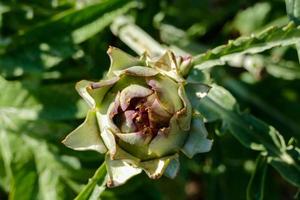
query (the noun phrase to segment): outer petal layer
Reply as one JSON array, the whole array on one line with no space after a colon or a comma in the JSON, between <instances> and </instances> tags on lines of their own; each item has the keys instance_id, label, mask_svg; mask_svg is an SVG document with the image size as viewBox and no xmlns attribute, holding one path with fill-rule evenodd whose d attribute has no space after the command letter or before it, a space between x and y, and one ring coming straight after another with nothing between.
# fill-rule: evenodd
<instances>
[{"instance_id":1,"label":"outer petal layer","mask_svg":"<svg viewBox=\"0 0 300 200\"><path fill-rule=\"evenodd\" d=\"M75 150L93 150L97 151L101 153L105 153L107 150L100 136L100 133L98 125L95 111L91 110L90 110L87 116L85 121L76 129L69 134L62 142L64 144L70 148L74 149Z\"/></svg>"},{"instance_id":2,"label":"outer petal layer","mask_svg":"<svg viewBox=\"0 0 300 200\"><path fill-rule=\"evenodd\" d=\"M118 77L114 77L114 78L106 80L103 80L98 82L94 82L83 80L77 83L75 87L78 92L82 98L86 101L91 108L93 108L100 104L102 102L103 98L108 90L120 79Z\"/></svg>"},{"instance_id":3,"label":"outer petal layer","mask_svg":"<svg viewBox=\"0 0 300 200\"><path fill-rule=\"evenodd\" d=\"M167 77L166 77L156 76L158 77L148 78L147 80L147 84L156 92L158 100L159 100L160 104L164 106L169 113L173 113L181 109L182 108L182 104L181 100L178 95L178 85L171 79Z\"/></svg>"},{"instance_id":4,"label":"outer petal layer","mask_svg":"<svg viewBox=\"0 0 300 200\"><path fill-rule=\"evenodd\" d=\"M189 100L186 95L185 90L183 86L184 85L180 85L178 89L178 94L180 97L184 105L183 109L182 109L176 114L178 115L177 122L178 123L180 128L185 131L189 131L190 129L191 120L192 112L192 107L189 101Z\"/></svg>"},{"instance_id":5,"label":"outer petal layer","mask_svg":"<svg viewBox=\"0 0 300 200\"><path fill-rule=\"evenodd\" d=\"M210 151L212 144L212 140L207 139L207 131L205 127L203 122L198 118L193 118L192 121L192 126L190 131L189 136L186 142L181 150L187 157L192 158L194 155L198 153L202 153Z\"/></svg>"},{"instance_id":6,"label":"outer petal layer","mask_svg":"<svg viewBox=\"0 0 300 200\"><path fill-rule=\"evenodd\" d=\"M178 158L178 156L176 153L175 155L169 156L164 157L148 161L141 162L139 165L145 171L149 177L153 179L157 179L161 177L164 173L168 166L171 161Z\"/></svg>"},{"instance_id":7,"label":"outer petal layer","mask_svg":"<svg viewBox=\"0 0 300 200\"><path fill-rule=\"evenodd\" d=\"M139 168L134 167L129 164L123 160L111 160L109 155L107 155L105 159L107 169L108 177L107 186L110 187L115 187L124 184L127 180L136 175L140 173L141 173L142 170Z\"/></svg>"},{"instance_id":8,"label":"outer petal layer","mask_svg":"<svg viewBox=\"0 0 300 200\"><path fill-rule=\"evenodd\" d=\"M152 68L140 66L132 66L134 67L130 67L124 70L122 70L114 71L115 75L120 76L124 74L134 76L145 77L149 77L157 75L159 72L156 70Z\"/></svg>"},{"instance_id":9,"label":"outer petal layer","mask_svg":"<svg viewBox=\"0 0 300 200\"><path fill-rule=\"evenodd\" d=\"M140 61L136 58L132 56L117 48L113 47L109 47L108 51L107 52L110 58L111 64L110 69L109 67L108 77L114 76L114 71L119 70L123 70L130 67L139 65L140 63Z\"/></svg>"},{"instance_id":10,"label":"outer petal layer","mask_svg":"<svg viewBox=\"0 0 300 200\"><path fill-rule=\"evenodd\" d=\"M149 152L154 154L158 157L161 157L169 154L174 153L183 145L188 134L185 132L180 130L176 120L176 116L173 116L170 121L170 127L159 131L156 137L150 142L149 147Z\"/></svg>"}]
</instances>

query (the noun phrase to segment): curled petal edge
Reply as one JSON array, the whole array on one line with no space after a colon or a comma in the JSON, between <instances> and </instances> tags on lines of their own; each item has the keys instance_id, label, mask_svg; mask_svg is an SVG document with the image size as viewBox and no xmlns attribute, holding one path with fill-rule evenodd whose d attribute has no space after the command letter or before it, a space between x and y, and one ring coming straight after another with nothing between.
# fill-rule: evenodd
<instances>
[{"instance_id":1,"label":"curled petal edge","mask_svg":"<svg viewBox=\"0 0 300 200\"><path fill-rule=\"evenodd\" d=\"M157 179L161 177L166 171L166 170L171 163L173 164L172 168L169 168L169 170L166 175L174 176L175 174L175 177L177 173L179 168L179 165L177 165L178 158L178 154L174 154L174 155L164 157L151 160L142 162L139 165L139 167L141 167L151 179ZM174 162L174 163L171 162L175 161Z\"/></svg>"},{"instance_id":2,"label":"curled petal edge","mask_svg":"<svg viewBox=\"0 0 300 200\"><path fill-rule=\"evenodd\" d=\"M181 150L187 157L192 158L195 154L200 153L204 153L210 151L213 141L208 139L207 138L208 133L201 119L197 117L196 117L192 119L192 124L190 132L188 137L184 145Z\"/></svg>"},{"instance_id":3,"label":"curled petal edge","mask_svg":"<svg viewBox=\"0 0 300 200\"><path fill-rule=\"evenodd\" d=\"M132 177L142 172L143 171L139 168L135 167L131 165L127 162L123 160L112 160L109 155L108 153L105 158L106 166L108 175L107 186L110 187L110 188L119 186L123 184Z\"/></svg>"},{"instance_id":4,"label":"curled petal edge","mask_svg":"<svg viewBox=\"0 0 300 200\"><path fill-rule=\"evenodd\" d=\"M100 134L95 111L91 110L88 113L86 118L84 122L77 128L68 135L66 137L62 142L66 146L75 150L81 150L79 151L88 150L94 150L100 153L104 153L108 150L107 149L105 145L100 136Z\"/></svg>"},{"instance_id":5,"label":"curled petal edge","mask_svg":"<svg viewBox=\"0 0 300 200\"><path fill-rule=\"evenodd\" d=\"M119 79L119 77L113 77L113 78L97 82L93 82L85 80L79 81L76 85L75 87L80 96L86 101L89 106L89 107L94 108L98 105L100 105L104 97L107 92Z\"/></svg>"}]
</instances>

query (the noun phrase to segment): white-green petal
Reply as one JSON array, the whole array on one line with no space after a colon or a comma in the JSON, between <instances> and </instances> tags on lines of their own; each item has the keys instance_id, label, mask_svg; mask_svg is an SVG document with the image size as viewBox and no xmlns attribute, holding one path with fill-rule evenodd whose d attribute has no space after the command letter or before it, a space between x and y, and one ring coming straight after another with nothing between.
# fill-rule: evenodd
<instances>
[{"instance_id":1,"label":"white-green petal","mask_svg":"<svg viewBox=\"0 0 300 200\"><path fill-rule=\"evenodd\" d=\"M116 76L120 76L124 74L134 76L145 77L149 77L157 75L159 72L156 70L152 68L140 66L132 66L134 67L130 67L124 70L120 70L114 71L114 73Z\"/></svg>"},{"instance_id":2,"label":"white-green petal","mask_svg":"<svg viewBox=\"0 0 300 200\"><path fill-rule=\"evenodd\" d=\"M102 80L98 82L94 82L83 80L77 83L75 87L78 92L82 98L86 101L91 108L95 108L97 104L98 105L101 104L102 101L104 97L107 92L119 79L118 77L113 77L113 78L106 80Z\"/></svg>"},{"instance_id":3,"label":"white-green petal","mask_svg":"<svg viewBox=\"0 0 300 200\"><path fill-rule=\"evenodd\" d=\"M175 155L169 156L164 157L151 160L142 162L139 165L146 173L149 177L153 179L157 179L161 177L164 173L171 161L178 158L178 156L176 153Z\"/></svg>"},{"instance_id":4,"label":"white-green petal","mask_svg":"<svg viewBox=\"0 0 300 200\"><path fill-rule=\"evenodd\" d=\"M109 155L107 155L105 159L107 169L108 177L107 186L110 187L115 187L124 184L127 180L136 175L140 173L141 173L142 170L139 168L134 167L127 163L126 161L122 160L111 160Z\"/></svg>"},{"instance_id":5,"label":"white-green petal","mask_svg":"<svg viewBox=\"0 0 300 200\"><path fill-rule=\"evenodd\" d=\"M105 145L108 149L111 154L115 154L116 150L116 143L115 138L111 130L111 128L114 128L111 126L111 122L108 116L106 115L104 115L98 112L96 112L96 115L99 127L100 127L101 134L100 134L103 141Z\"/></svg>"},{"instance_id":6,"label":"white-green petal","mask_svg":"<svg viewBox=\"0 0 300 200\"><path fill-rule=\"evenodd\" d=\"M132 98L143 97L149 96L149 95L153 93L153 91L149 89L139 85L133 84L131 85L130 85L121 91L120 98L120 104L123 111L125 111L129 105Z\"/></svg>"},{"instance_id":7,"label":"white-green petal","mask_svg":"<svg viewBox=\"0 0 300 200\"><path fill-rule=\"evenodd\" d=\"M100 136L100 131L97 122L95 111L91 110L90 110L84 122L77 128L68 135L62 142L64 144L68 147L73 149L76 150L94 150L99 152L100 153L105 153L107 150Z\"/></svg>"},{"instance_id":8,"label":"white-green petal","mask_svg":"<svg viewBox=\"0 0 300 200\"><path fill-rule=\"evenodd\" d=\"M111 154L115 154L116 152L116 143L113 133L108 129L106 128L102 130L101 135L102 138L104 142L110 153Z\"/></svg>"},{"instance_id":9,"label":"white-green petal","mask_svg":"<svg viewBox=\"0 0 300 200\"><path fill-rule=\"evenodd\" d=\"M212 144L213 141L206 138L207 136L207 131L201 119L196 117L192 119L192 124L189 136L186 141L186 142L181 150L187 157L192 158L195 154L200 153L202 153L210 151Z\"/></svg>"},{"instance_id":10,"label":"white-green petal","mask_svg":"<svg viewBox=\"0 0 300 200\"><path fill-rule=\"evenodd\" d=\"M139 65L141 61L138 59L132 56L117 48L113 47L110 46L107 52L110 58L111 63L110 68L108 73L108 77L114 76L114 71L119 70L123 70L129 67L135 66Z\"/></svg>"}]
</instances>

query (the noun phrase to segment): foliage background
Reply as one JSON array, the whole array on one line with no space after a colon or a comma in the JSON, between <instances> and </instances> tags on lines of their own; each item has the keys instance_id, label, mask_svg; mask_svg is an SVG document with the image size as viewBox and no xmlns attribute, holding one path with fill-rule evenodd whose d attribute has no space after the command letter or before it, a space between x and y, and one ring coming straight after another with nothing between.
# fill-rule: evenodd
<instances>
[{"instance_id":1,"label":"foliage background","mask_svg":"<svg viewBox=\"0 0 300 200\"><path fill-rule=\"evenodd\" d=\"M105 1L93 0L29 0L25 1L9 0L1 0L0 5L0 168L0 199L73 199L103 161L103 157L95 152L75 152L60 144L65 135L81 123L86 113L87 107L74 90L75 83L82 79L99 80L109 67L109 61L106 51L109 45L118 47L134 54L122 41L111 32L110 25L118 15L127 13L135 19L135 23L160 43L183 49L194 56L237 37L250 35L258 32L272 25L282 26L288 23L285 2L280 0L259 1L254 0L146 0L137 2L116 0ZM150 180L144 175L140 175L131 180L124 186L118 188L105 190L102 194L103 199L246 199L247 188L255 194L253 199L259 199L262 190L266 199L276 200L297 198L298 189L286 181L271 166L259 168L255 163L259 153L243 147L232 135L230 127L219 118L206 124L211 138L215 138L212 152L196 156L192 161L181 156L181 170L175 181L164 178L157 181ZM233 61L221 66L212 68L209 72L212 82L221 85L230 91L240 105L240 110L254 115L276 128L287 142L293 137L296 145L300 135L300 69L298 55L295 46L274 48L261 54L245 56L242 61ZM254 172L258 173L258 179L250 177Z\"/></svg>"}]
</instances>

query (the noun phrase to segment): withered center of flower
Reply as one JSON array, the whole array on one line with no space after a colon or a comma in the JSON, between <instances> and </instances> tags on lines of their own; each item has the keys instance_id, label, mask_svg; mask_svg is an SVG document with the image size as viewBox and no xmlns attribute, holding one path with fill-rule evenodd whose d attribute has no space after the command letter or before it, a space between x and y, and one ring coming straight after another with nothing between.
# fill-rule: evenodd
<instances>
[{"instance_id":1,"label":"withered center of flower","mask_svg":"<svg viewBox=\"0 0 300 200\"><path fill-rule=\"evenodd\" d=\"M151 115L151 106L152 102L147 101L147 97L143 98L135 98L131 99L130 103L127 109L124 112L119 106L118 111L118 112L113 118L114 123L122 130L122 128L124 125L131 131L124 131L127 132L140 132L144 135L150 135L154 138L158 133L158 132L161 128L165 128L169 126L169 119L164 120L162 121L155 119Z\"/></svg>"}]
</instances>

